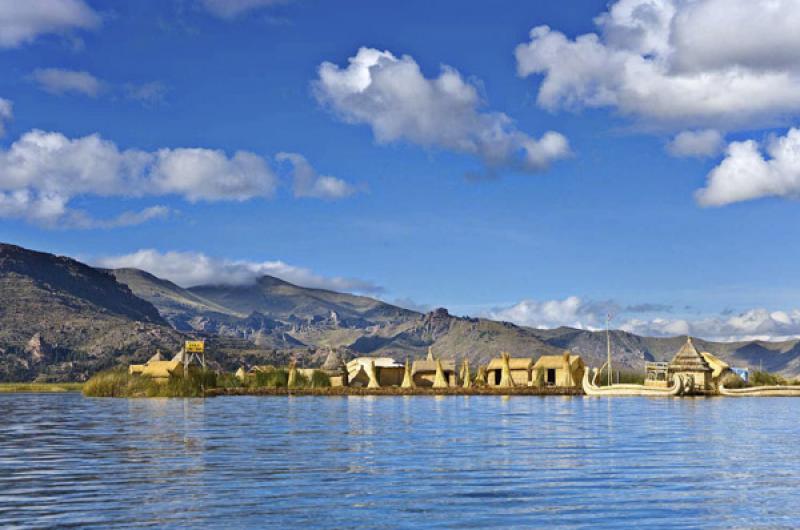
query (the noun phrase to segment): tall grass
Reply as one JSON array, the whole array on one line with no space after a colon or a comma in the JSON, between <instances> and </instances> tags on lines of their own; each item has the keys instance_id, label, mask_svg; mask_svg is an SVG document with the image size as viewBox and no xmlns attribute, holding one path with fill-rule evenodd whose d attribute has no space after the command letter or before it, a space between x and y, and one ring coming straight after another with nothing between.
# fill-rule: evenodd
<instances>
[{"instance_id":1,"label":"tall grass","mask_svg":"<svg viewBox=\"0 0 800 530\"><path fill-rule=\"evenodd\" d=\"M125 367L119 367L96 374L83 385L83 394L92 397L201 397L205 390L215 388L237 388L241 387L262 388L286 388L288 384L288 370L280 368L261 371L249 376L243 382L230 373L222 373L193 371L186 377L174 376L166 380L159 380L136 374L130 375ZM309 378L300 372L296 374L294 388L321 388L330 387L330 378L324 371L314 370Z\"/></svg>"},{"instance_id":2,"label":"tall grass","mask_svg":"<svg viewBox=\"0 0 800 530\"><path fill-rule=\"evenodd\" d=\"M80 392L84 383L0 383L0 393L52 393L75 392Z\"/></svg>"},{"instance_id":3,"label":"tall grass","mask_svg":"<svg viewBox=\"0 0 800 530\"><path fill-rule=\"evenodd\" d=\"M752 386L765 386L786 385L790 383L784 378L782 376L764 371L754 371L749 378L749 384Z\"/></svg>"},{"instance_id":4,"label":"tall grass","mask_svg":"<svg viewBox=\"0 0 800 530\"><path fill-rule=\"evenodd\" d=\"M132 375L123 367L98 373L85 383L82 390L85 396L96 397L201 397L206 389L216 388L217 384L217 375L213 372L192 372L186 377L171 377L164 382L136 374Z\"/></svg>"},{"instance_id":5,"label":"tall grass","mask_svg":"<svg viewBox=\"0 0 800 530\"><path fill-rule=\"evenodd\" d=\"M310 379L309 384L311 388L322 388L331 386L330 382L330 378L327 373L323 372L319 370L314 370Z\"/></svg>"}]
</instances>

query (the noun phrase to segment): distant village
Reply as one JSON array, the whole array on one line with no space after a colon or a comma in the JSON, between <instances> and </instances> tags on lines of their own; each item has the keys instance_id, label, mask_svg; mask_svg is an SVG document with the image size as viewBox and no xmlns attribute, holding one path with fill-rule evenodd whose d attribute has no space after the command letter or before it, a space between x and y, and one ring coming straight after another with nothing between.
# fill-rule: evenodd
<instances>
[{"instance_id":1,"label":"distant village","mask_svg":"<svg viewBox=\"0 0 800 530\"><path fill-rule=\"evenodd\" d=\"M720 389L732 389L746 385L750 371L731 366L711 353L698 350L689 337L686 342L669 362L650 362L646 364L643 384L620 384L618 375L609 379L606 365L590 372L580 356L567 351L560 355L544 355L537 357L511 357L504 352L487 364L473 367L466 358L459 362L434 356L431 347L425 359L399 361L391 356L373 357L358 357L345 362L332 348L321 368L304 368L292 363L287 367L287 387L299 378L310 380L323 373L326 387L334 388L371 389L463 389L484 388L501 390L510 388L561 389L572 393L634 395L711 395L720 393ZM168 360L159 351L144 364L129 365L129 373L164 381L205 367L202 341L188 341L180 351ZM244 386L262 374L273 372L277 367L270 365L257 365L249 367L239 367L234 376Z\"/></svg>"}]
</instances>

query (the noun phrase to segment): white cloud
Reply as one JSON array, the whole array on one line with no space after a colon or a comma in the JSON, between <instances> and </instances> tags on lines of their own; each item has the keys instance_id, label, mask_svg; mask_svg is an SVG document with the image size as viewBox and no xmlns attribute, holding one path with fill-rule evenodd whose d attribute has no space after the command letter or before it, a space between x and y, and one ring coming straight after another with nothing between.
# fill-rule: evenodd
<instances>
[{"instance_id":1,"label":"white cloud","mask_svg":"<svg viewBox=\"0 0 800 530\"><path fill-rule=\"evenodd\" d=\"M287 2L289 0L200 0L200 4L209 12L221 18L228 19L232 19L248 11L272 6Z\"/></svg>"},{"instance_id":2,"label":"white cloud","mask_svg":"<svg viewBox=\"0 0 800 530\"><path fill-rule=\"evenodd\" d=\"M717 131L713 129L703 129L705 130L687 131L683 131L677 134L666 146L667 150L672 156L679 157L708 157L713 156L719 153L721 149L723 141L722 135Z\"/></svg>"},{"instance_id":3,"label":"white cloud","mask_svg":"<svg viewBox=\"0 0 800 530\"><path fill-rule=\"evenodd\" d=\"M584 303L579 297L571 296L561 300L538 301L530 299L523 300L512 306L489 311L486 316L491 319L511 322L521 325L538 328L553 328L561 326L568 326L583 329L595 329L603 323L605 317L595 312L593 307Z\"/></svg>"},{"instance_id":4,"label":"white cloud","mask_svg":"<svg viewBox=\"0 0 800 530\"><path fill-rule=\"evenodd\" d=\"M57 68L36 69L30 76L39 86L43 90L52 94L76 93L85 95L91 97L97 97L104 89L104 84L94 76L85 71L75 71Z\"/></svg>"},{"instance_id":5,"label":"white cloud","mask_svg":"<svg viewBox=\"0 0 800 530\"><path fill-rule=\"evenodd\" d=\"M374 293L382 292L382 288L370 282L351 278L321 276L306 268L293 266L281 261L267 261L259 262L240 260L217 259L198 252L161 252L151 249L143 249L131 254L101 258L95 263L99 266L110 268L136 268L144 270L158 277L167 279L185 287L204 284L247 285L254 283L259 276L270 275L301 286L349 292Z\"/></svg>"},{"instance_id":6,"label":"white cloud","mask_svg":"<svg viewBox=\"0 0 800 530\"><path fill-rule=\"evenodd\" d=\"M163 102L167 92L167 87L161 82L155 81L141 84L128 83L124 85L124 92L126 97L131 100L137 101L148 107L156 105Z\"/></svg>"},{"instance_id":7,"label":"white cloud","mask_svg":"<svg viewBox=\"0 0 800 530\"><path fill-rule=\"evenodd\" d=\"M634 118L647 127L688 128L709 127L727 129L782 122L800 110L800 34L796 29L800 23L800 3L793 0L772 0L764 3L746 0L619 0L595 20L599 32L581 35L573 39L546 26L538 26L531 31L529 42L519 45L515 51L520 76L543 75L537 99L540 106L549 109L591 107L609 107Z\"/></svg>"},{"instance_id":8,"label":"white cloud","mask_svg":"<svg viewBox=\"0 0 800 530\"><path fill-rule=\"evenodd\" d=\"M54 226L66 222L78 227L148 220L157 216L154 210L124 215L123 220L100 221L92 220L83 213L69 208L69 201L76 196L91 195L102 197L137 197L175 194L189 201L245 200L258 197L272 197L277 179L264 160L253 153L239 151L229 158L222 151L196 148L162 149L152 152L131 149L123 150L96 134L73 140L59 133L34 130L25 134L5 150L0 150L0 216L21 218L47 226Z\"/></svg>"},{"instance_id":9,"label":"white cloud","mask_svg":"<svg viewBox=\"0 0 800 530\"><path fill-rule=\"evenodd\" d=\"M539 301L533 300L524 300L509 307L485 312L482 316L536 328L555 328L559 326L567 326L579 329L597 330L604 328L606 315L609 311L614 317L612 328L624 330L638 335L664 337L690 335L710 340L725 341L766 340L783 340L800 336L800 309L788 311L772 311L762 308L749 309L737 315L708 315L689 318L658 315L651 318L642 318L642 314L654 311L668 313L672 311L672 306L660 304L644 304L620 306L612 302L593 302L573 296L560 300Z\"/></svg>"},{"instance_id":10,"label":"white cloud","mask_svg":"<svg viewBox=\"0 0 800 530\"><path fill-rule=\"evenodd\" d=\"M110 219L95 219L83 210L68 208L67 203L69 199L57 194L37 194L27 190L18 190L9 193L0 192L0 218L20 218L30 222L54 228L94 229L99 228L106 229L138 225L153 219L166 218L172 210L164 206L153 206L137 211L125 211Z\"/></svg>"},{"instance_id":11,"label":"white cloud","mask_svg":"<svg viewBox=\"0 0 800 530\"><path fill-rule=\"evenodd\" d=\"M713 316L695 319L669 319L661 318L650 320L631 319L621 325L620 328L636 334L652 336L666 336L689 335L701 337L709 340L728 341L763 340L784 340L800 337L800 310L784 311L769 311L763 308L755 308L731 317Z\"/></svg>"},{"instance_id":12,"label":"white cloud","mask_svg":"<svg viewBox=\"0 0 800 530\"><path fill-rule=\"evenodd\" d=\"M387 143L404 140L426 147L435 147L479 156L489 169L510 168L528 171L539 171L547 168L550 163L569 155L569 144L563 135L550 131L538 140L518 130L509 117L501 112L481 112L483 103L475 86L464 80L457 70L443 65L438 77L426 78L413 58L406 56L398 58L389 52L362 47L344 69L327 61L319 66L319 77L312 86L319 102L327 106L346 122L369 124L378 143Z\"/></svg>"},{"instance_id":13,"label":"white cloud","mask_svg":"<svg viewBox=\"0 0 800 530\"><path fill-rule=\"evenodd\" d=\"M51 33L64 33L76 29L91 29L100 25L100 16L82 0L7 0L0 3L0 47L10 48L34 41L39 35Z\"/></svg>"},{"instance_id":14,"label":"white cloud","mask_svg":"<svg viewBox=\"0 0 800 530\"><path fill-rule=\"evenodd\" d=\"M356 190L342 179L330 176L319 175L303 156L296 153L287 153L283 152L276 155L276 160L290 162L292 166L293 192L295 197L307 197L327 199L339 199L353 194Z\"/></svg>"},{"instance_id":15,"label":"white cloud","mask_svg":"<svg viewBox=\"0 0 800 530\"><path fill-rule=\"evenodd\" d=\"M766 143L767 158L762 154L759 144L752 140L729 143L725 157L708 175L706 187L696 192L696 199L702 206L717 206L769 196L800 197L800 129L791 128L785 136L769 139Z\"/></svg>"},{"instance_id":16,"label":"white cloud","mask_svg":"<svg viewBox=\"0 0 800 530\"><path fill-rule=\"evenodd\" d=\"M5 128L7 122L13 118L13 105L11 101L0 97L0 137L5 136L6 131Z\"/></svg>"}]
</instances>

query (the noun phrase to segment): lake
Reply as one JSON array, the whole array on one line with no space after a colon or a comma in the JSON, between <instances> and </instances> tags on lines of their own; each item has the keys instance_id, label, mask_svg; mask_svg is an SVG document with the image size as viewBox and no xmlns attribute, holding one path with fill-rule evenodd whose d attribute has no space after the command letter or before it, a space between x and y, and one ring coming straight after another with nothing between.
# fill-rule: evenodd
<instances>
[{"instance_id":1,"label":"lake","mask_svg":"<svg viewBox=\"0 0 800 530\"><path fill-rule=\"evenodd\" d=\"M399 527L626 527L799 527L800 401L789 398L689 399L459 396L441 397L229 397L209 399L89 399L77 394L0 394L0 528L125 526L394 528Z\"/></svg>"}]
</instances>

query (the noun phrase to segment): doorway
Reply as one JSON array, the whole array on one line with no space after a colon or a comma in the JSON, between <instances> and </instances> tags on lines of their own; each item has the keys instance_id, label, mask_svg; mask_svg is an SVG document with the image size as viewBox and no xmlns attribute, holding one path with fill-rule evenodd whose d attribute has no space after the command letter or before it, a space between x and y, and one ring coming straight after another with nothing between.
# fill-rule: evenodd
<instances>
[{"instance_id":1,"label":"doorway","mask_svg":"<svg viewBox=\"0 0 800 530\"><path fill-rule=\"evenodd\" d=\"M556 369L547 369L546 376L546 383L549 385L553 385L553 387L556 383Z\"/></svg>"}]
</instances>

